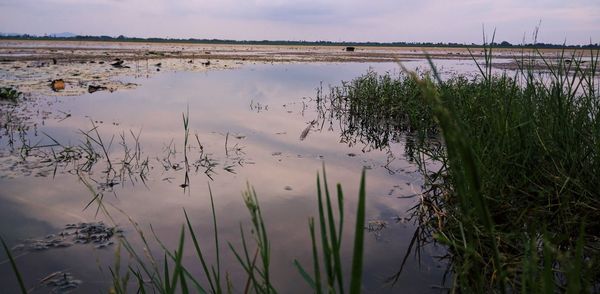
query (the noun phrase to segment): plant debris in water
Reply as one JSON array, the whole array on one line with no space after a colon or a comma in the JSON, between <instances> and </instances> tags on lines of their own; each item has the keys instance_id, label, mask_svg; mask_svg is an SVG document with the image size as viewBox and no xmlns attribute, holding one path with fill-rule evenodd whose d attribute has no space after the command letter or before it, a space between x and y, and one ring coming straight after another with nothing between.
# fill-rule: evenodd
<instances>
[{"instance_id":1,"label":"plant debris in water","mask_svg":"<svg viewBox=\"0 0 600 294\"><path fill-rule=\"evenodd\" d=\"M50 289L50 293L57 294L63 294L70 293L78 288L80 284L82 284L81 280L74 279L73 275L68 272L58 271L51 274L40 280L40 284Z\"/></svg>"},{"instance_id":2,"label":"plant debris in water","mask_svg":"<svg viewBox=\"0 0 600 294\"><path fill-rule=\"evenodd\" d=\"M12 250L35 251L39 251L57 248L63 248L72 246L76 244L92 244L97 249L104 248L114 244L113 237L119 236L122 232L119 228L107 226L102 222L91 222L89 223L67 224L63 230L54 234L50 234L42 238L32 239L27 239L22 243L15 246Z\"/></svg>"}]
</instances>

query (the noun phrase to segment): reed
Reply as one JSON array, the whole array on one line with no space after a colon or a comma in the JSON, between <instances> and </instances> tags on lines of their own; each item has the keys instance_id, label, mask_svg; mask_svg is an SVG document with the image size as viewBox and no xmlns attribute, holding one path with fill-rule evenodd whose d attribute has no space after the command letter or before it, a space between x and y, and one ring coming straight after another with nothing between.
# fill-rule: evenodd
<instances>
[{"instance_id":1,"label":"reed","mask_svg":"<svg viewBox=\"0 0 600 294\"><path fill-rule=\"evenodd\" d=\"M481 74L472 80L458 75L442 81L432 63L430 72L418 73L404 72L396 76L371 72L339 86L318 98L320 124L340 123L342 140L350 144L364 144L366 148L386 149L393 142L404 142L409 159L418 164L425 181L425 188L414 211L420 242L440 242L447 245L454 289L468 292L489 292L520 291L535 293L541 288L548 291L585 290L598 289L600 282L599 242L600 226L600 182L596 180L600 172L600 100L597 79L599 51L590 51L587 59L579 52L567 57L564 52L553 58L542 55L516 57L520 69L513 73L493 74L493 47L485 47L485 64L477 64Z\"/></svg>"}]
</instances>

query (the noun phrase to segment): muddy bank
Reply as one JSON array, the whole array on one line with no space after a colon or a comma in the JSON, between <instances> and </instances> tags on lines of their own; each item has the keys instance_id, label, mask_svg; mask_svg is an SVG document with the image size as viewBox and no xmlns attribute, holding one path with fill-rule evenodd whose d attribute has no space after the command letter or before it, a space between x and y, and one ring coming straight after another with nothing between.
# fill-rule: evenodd
<instances>
[{"instance_id":1,"label":"muddy bank","mask_svg":"<svg viewBox=\"0 0 600 294\"><path fill-rule=\"evenodd\" d=\"M472 59L471 54L480 59L483 55L482 49L474 49L470 52L465 48L369 47L357 47L351 52L340 46L284 46L250 45L179 44L159 43L59 41L58 41L0 40L0 78L3 87L13 87L24 93L47 95L80 95L87 92L91 93L104 90L111 91L136 87L121 77L143 77L162 71L201 71L236 67L247 63L346 62L404 62L424 59L428 56L435 59ZM494 53L495 61L494 66L501 69L515 70L519 68L518 57L523 55L538 54L531 51L523 51L519 49L496 49ZM560 50L545 49L539 52L545 58L553 59L559 56ZM51 83L56 80L63 80L64 88L51 87ZM577 51L586 59L589 51ZM575 55L575 51L566 51L565 56Z\"/></svg>"},{"instance_id":2,"label":"muddy bank","mask_svg":"<svg viewBox=\"0 0 600 294\"><path fill-rule=\"evenodd\" d=\"M233 68L243 63L229 60L207 60L177 59L169 58L146 60L127 60L117 57L113 58L92 59L76 61L54 58L47 60L23 60L7 62L0 62L0 78L3 87L13 87L26 94L49 96L71 96L100 91L115 91L121 89L130 89L136 87L135 83L127 82L127 77L146 77L162 71L202 71L219 69Z\"/></svg>"},{"instance_id":3,"label":"muddy bank","mask_svg":"<svg viewBox=\"0 0 600 294\"><path fill-rule=\"evenodd\" d=\"M355 47L355 50L349 51L343 46L311 46L259 45L195 44L160 43L126 42L45 41L15 40L0 40L0 61L25 61L51 59L74 61L87 61L93 59L112 59L117 58L133 60L148 59L173 58L238 60L266 61L309 62L314 61L337 62L353 61L362 62L387 62L400 60L423 59L428 55L433 58L454 59L461 59L470 58L470 53L479 58L485 54L481 48L473 48L470 52L465 48L411 47ZM494 48L494 54L495 58L508 58L519 57L523 54L539 53L548 58L556 57L563 51L559 49L543 49L536 51L528 49L524 50L512 48ZM584 56L589 56L589 50L565 50L565 56L569 56L575 52Z\"/></svg>"}]
</instances>

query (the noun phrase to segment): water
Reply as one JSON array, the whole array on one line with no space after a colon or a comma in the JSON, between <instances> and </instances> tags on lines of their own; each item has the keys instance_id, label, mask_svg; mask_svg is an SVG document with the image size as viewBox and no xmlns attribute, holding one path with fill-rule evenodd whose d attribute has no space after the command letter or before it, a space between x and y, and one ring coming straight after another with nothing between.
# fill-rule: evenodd
<instances>
[{"instance_id":1,"label":"water","mask_svg":"<svg viewBox=\"0 0 600 294\"><path fill-rule=\"evenodd\" d=\"M412 254L395 288L391 288L383 282L398 271L415 229L413 225L405 220L416 200L397 198L420 192L421 178L415 167L403 157L403 143L390 145L390 152L365 149L363 145L349 146L340 142L338 127L311 130L304 140L299 139L301 133L317 116L313 99L317 87L335 85L363 74L368 70L398 72L398 65L391 63L369 64L357 63L251 65L233 70L198 72L166 72L147 78L125 78L130 82L142 85L134 89L69 97L48 97L29 102L23 116L31 128L22 135L33 145L53 144L53 139L66 146L80 146L85 140L84 134L95 126L106 146L113 139L108 152L117 171L121 171L119 161L125 154L119 134L124 134L128 148L135 149L136 144L130 132L139 136L140 161L148 160L142 182L138 169L121 177L108 176L102 172L107 163L101 159L89 173L75 174L72 165L44 166L43 158L27 158L28 164L16 164L20 157L10 154L9 136L3 135L0 141L3 155L0 162L0 231L10 247L29 238L39 238L59 232L69 223L100 221L117 224L127 239L138 249L144 247L129 219L135 220L144 231L158 260L162 260L162 254L150 231L150 226L169 248L175 249L180 229L184 222L183 207L187 211L210 261L215 260L208 184L213 192L221 245L223 268L230 273L237 292L241 292L246 278L226 245L226 241L240 249L239 223L249 229L249 217L241 196L248 182L258 194L271 243L273 281L281 293L305 293L310 291L292 263L295 258L307 268L313 268L307 218L317 215L316 192L316 175L325 162L330 188L342 182L346 199L346 222L342 253L345 261L350 265L355 211L361 169L367 168L367 221L383 221L387 225L381 231L367 233L365 241L364 292L394 292L419 293L440 291L434 285L441 285L445 266L434 257L444 253L443 249L432 246L425 247L419 262ZM105 292L110 285L109 265L114 267L115 245L100 249L88 244L76 244L70 247L18 253L17 262L29 287L36 286L40 279L55 271L67 271L83 282L77 290L82 293ZM196 139L196 133L209 162L218 164L205 174L206 167L191 168L188 182L185 178L183 155L184 133L182 114L189 111L189 156L192 163L200 158L200 148ZM0 278L7 294L18 290L8 262L4 261L0 265ZM195 275L201 276L201 268L191 246L186 246L184 262ZM113 220L94 203L83 209L94 198L79 176L103 195L103 203ZM448 69L474 69L462 61L449 61L444 64ZM135 264L122 249L121 265ZM46 293L49 288L37 286L33 293ZM415 62L409 67L424 66L425 62Z\"/></svg>"}]
</instances>

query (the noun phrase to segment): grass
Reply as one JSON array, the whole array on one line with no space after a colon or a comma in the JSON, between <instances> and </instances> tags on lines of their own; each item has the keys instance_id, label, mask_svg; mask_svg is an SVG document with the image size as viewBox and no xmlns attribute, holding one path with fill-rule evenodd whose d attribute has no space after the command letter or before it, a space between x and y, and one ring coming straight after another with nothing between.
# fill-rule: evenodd
<instances>
[{"instance_id":1,"label":"grass","mask_svg":"<svg viewBox=\"0 0 600 294\"><path fill-rule=\"evenodd\" d=\"M12 269L16 277L21 293L28 293L27 289L23 280L23 278L19 271L11 251L6 244L3 238L0 237L0 241L2 244L4 250L9 259L11 266Z\"/></svg>"},{"instance_id":2,"label":"grass","mask_svg":"<svg viewBox=\"0 0 600 294\"><path fill-rule=\"evenodd\" d=\"M344 265L340 253L342 242L342 233L344 225L344 196L341 185L337 184L337 196L338 220L334 217L332 201L327 182L325 167L323 167L323 189L321 185L320 175L317 175L317 194L321 243L321 251L317 245L318 241L315 235L315 218L309 218L309 229L312 247L314 276L310 276L305 268L297 260L293 261L303 278L311 287L315 293L345 293L347 289L351 293L361 293L362 273L364 242L366 196L365 171L362 173L358 199L358 206L354 234L354 244L350 280L349 284L344 283L342 274ZM321 269L323 265L325 270L325 285L321 277ZM324 263L322 266L320 260Z\"/></svg>"},{"instance_id":3,"label":"grass","mask_svg":"<svg viewBox=\"0 0 600 294\"><path fill-rule=\"evenodd\" d=\"M363 143L370 148L386 149L391 142L404 141L409 158L418 164L425 180L425 190L414 212L426 242L441 242L448 247L454 290L466 292L513 292L592 291L600 286L599 236L600 232L600 144L600 100L596 78L599 51L592 51L588 60L579 55L567 56L563 53L551 59L542 55L517 57L515 61L520 67L517 73L493 75L492 70L493 48L485 47L485 64L478 64L480 75L472 80L458 75L445 80L440 79L433 65L430 73L419 74L404 72L397 76L381 75L372 72L331 89L329 94L319 96L321 122L339 120L342 127L342 140L351 144Z\"/></svg>"},{"instance_id":4,"label":"grass","mask_svg":"<svg viewBox=\"0 0 600 294\"><path fill-rule=\"evenodd\" d=\"M22 93L15 89L11 87L0 87L0 101L2 101L17 102L22 95Z\"/></svg>"},{"instance_id":5,"label":"grass","mask_svg":"<svg viewBox=\"0 0 600 294\"><path fill-rule=\"evenodd\" d=\"M163 257L159 259L153 251L145 232L133 219L129 218L143 246L143 253L132 244L128 238L122 238L116 250L114 265L109 268L112 284L109 293L129 293L133 291L139 293L230 293L242 291L244 293L278 293L271 275L271 245L268 235L267 225L264 221L257 193L249 184L243 194L243 200L249 213L251 223L250 232L240 224L240 232L241 248L237 248L233 243L228 242L229 251L237 261L246 276L244 285L233 285L228 269L222 268L221 261L223 257L217 224L217 218L212 191L209 186L209 194L211 205L215 254L214 264L208 260L202 247L208 245L208 238L199 237L187 212L183 210L185 221L181 228L178 241L175 250L168 249L151 226L151 231ZM321 177L317 174L317 184L318 216L320 227L321 247L317 246L318 240L315 231L314 218L309 218L309 231L312 242L314 275L312 277L296 259L293 263L298 270L300 277L317 293L361 293L366 201L365 174L363 169L358 198L357 216L354 231L354 244L351 265L341 259L342 233L344 225L344 195L341 185L337 183L337 220L334 215L332 199L327 183L327 178L323 166L323 185L321 185ZM199 264L191 264L189 260L184 264L183 260L186 239L191 240L194 252ZM121 264L122 247L126 251L131 261L125 269ZM191 275L189 268L199 266L202 270L202 276ZM349 283L344 283L342 274L349 267L351 273ZM13 268L23 289L25 289L17 267L13 262ZM94 196L94 200L101 201L92 187L88 187ZM320 273L323 268L327 274L323 278ZM10 256L10 250L5 247L6 252ZM126 215L125 212L115 207L119 211ZM322 265L321 260L327 261Z\"/></svg>"}]
</instances>

